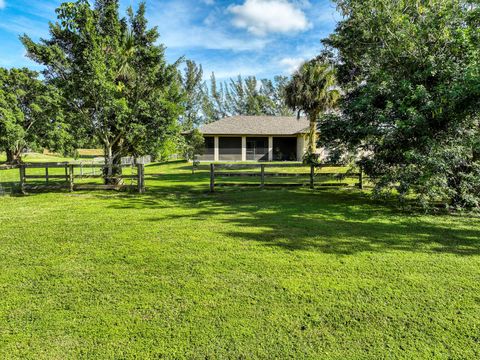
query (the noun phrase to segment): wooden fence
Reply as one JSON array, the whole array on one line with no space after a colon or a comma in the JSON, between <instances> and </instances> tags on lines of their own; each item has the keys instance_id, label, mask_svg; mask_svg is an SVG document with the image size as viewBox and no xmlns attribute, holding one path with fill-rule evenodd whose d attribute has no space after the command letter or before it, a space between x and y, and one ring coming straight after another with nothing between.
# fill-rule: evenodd
<instances>
[{"instance_id":1,"label":"wooden fence","mask_svg":"<svg viewBox=\"0 0 480 360\"><path fill-rule=\"evenodd\" d=\"M71 191L78 190L117 190L130 189L141 193L145 193L144 168L144 164L137 164L134 168L130 165L121 165L117 167L124 169L129 168L136 169L137 174L127 175L120 175L116 177L111 177L106 179L118 181L118 185L92 184L87 184L75 183L75 180L82 179L105 179L104 170L107 167L103 164L73 164L65 162L61 163L25 163L18 165L20 180L20 189L23 194L30 190L42 190L67 189ZM44 169L43 174L29 174L27 169ZM34 184L27 182L30 180L44 180L43 184L34 183ZM131 185L127 185L121 182L129 179L132 181ZM61 170L49 171L55 169ZM133 182L137 182L134 186Z\"/></svg>"},{"instance_id":2,"label":"wooden fence","mask_svg":"<svg viewBox=\"0 0 480 360\"><path fill-rule=\"evenodd\" d=\"M291 187L294 186L305 186L305 182L285 183L273 183L265 181L267 178L278 177L296 178L301 177L307 177L309 180L308 184L312 190L316 186L349 186L349 184L340 182L332 183L326 183L316 184L315 179L332 177L338 180L343 180L349 178L353 178L358 179L358 183L354 184L362 191L364 187L364 178L362 169L358 172L349 172L345 173L335 172L316 172L316 167L312 165L308 167L298 164L218 164L210 163L210 192L215 192L216 186L254 186L262 188L266 186ZM218 179L224 177L230 178L243 177L259 177L259 183L239 183L217 182ZM277 169L280 168L306 168L310 172L273 172L267 170L269 169ZM240 170L249 170L251 169L259 169L258 172L243 172ZM333 167L328 165L323 165L323 167Z\"/></svg>"}]
</instances>

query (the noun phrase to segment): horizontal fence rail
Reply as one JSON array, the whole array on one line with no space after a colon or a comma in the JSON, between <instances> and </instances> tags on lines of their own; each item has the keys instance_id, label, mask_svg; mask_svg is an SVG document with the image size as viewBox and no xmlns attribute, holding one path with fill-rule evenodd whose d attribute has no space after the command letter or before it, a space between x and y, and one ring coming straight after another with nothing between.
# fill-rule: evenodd
<instances>
[{"instance_id":1,"label":"horizontal fence rail","mask_svg":"<svg viewBox=\"0 0 480 360\"><path fill-rule=\"evenodd\" d=\"M298 163L290 164L218 164L212 163L209 165L210 179L210 192L214 193L217 186L235 186L258 187L263 188L266 186L288 187L301 186L305 186L305 183L267 183L266 178L298 178L303 177L309 180L308 184L312 190L317 186L327 187L350 186L348 183L329 183L315 184L315 179L326 178L333 178L339 182L348 178L353 178L358 179L357 187L362 191L364 187L364 179L362 167L358 172L348 172L344 173L334 172L327 172L317 173L315 165L306 166ZM217 182L218 178L251 178L260 177L259 183L239 183ZM309 172L281 172L277 171L273 172L267 170L276 169L281 169L284 168L309 168ZM337 167L339 166L328 164L324 164L318 168L327 167ZM260 170L255 172L251 171L249 172L244 170Z\"/></svg>"},{"instance_id":2,"label":"horizontal fence rail","mask_svg":"<svg viewBox=\"0 0 480 360\"><path fill-rule=\"evenodd\" d=\"M143 162L134 166L127 164L108 166L104 164L74 164L66 162L51 162L49 163L23 163L18 165L20 180L20 191L27 194L27 190L43 190L66 189L71 191L78 190L121 190L126 189L135 190L140 193L145 193L144 166ZM134 169L138 173L131 175L123 175L105 176L106 169L113 169L115 170L127 168ZM114 182L114 184L88 184L74 183L79 179L101 179ZM28 174L27 169L44 169L43 173ZM33 183L28 183L28 180L44 180L43 184ZM125 180L131 180L131 184L127 185L122 182ZM56 169L55 174L51 171ZM135 185L132 183L136 181ZM86 171L91 170L91 172Z\"/></svg>"}]
</instances>

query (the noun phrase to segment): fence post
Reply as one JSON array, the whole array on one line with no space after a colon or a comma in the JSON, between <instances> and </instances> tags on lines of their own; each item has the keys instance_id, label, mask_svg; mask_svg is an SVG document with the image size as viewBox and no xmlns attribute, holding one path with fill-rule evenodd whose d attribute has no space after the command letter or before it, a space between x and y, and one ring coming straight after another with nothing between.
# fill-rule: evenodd
<instances>
[{"instance_id":1,"label":"fence post","mask_svg":"<svg viewBox=\"0 0 480 360\"><path fill-rule=\"evenodd\" d=\"M45 174L46 182L48 185L49 181L49 168L47 164L45 168Z\"/></svg>"},{"instance_id":2,"label":"fence post","mask_svg":"<svg viewBox=\"0 0 480 360\"><path fill-rule=\"evenodd\" d=\"M215 189L215 166L212 162L210 165L210 192L213 193L214 193Z\"/></svg>"},{"instance_id":3,"label":"fence post","mask_svg":"<svg viewBox=\"0 0 480 360\"><path fill-rule=\"evenodd\" d=\"M66 163L65 168L65 181L69 182L68 166Z\"/></svg>"},{"instance_id":4,"label":"fence post","mask_svg":"<svg viewBox=\"0 0 480 360\"><path fill-rule=\"evenodd\" d=\"M314 183L315 169L313 164L311 164L310 167L310 188L313 189L314 189Z\"/></svg>"},{"instance_id":5,"label":"fence post","mask_svg":"<svg viewBox=\"0 0 480 360\"><path fill-rule=\"evenodd\" d=\"M25 165L23 164L21 164L19 168L20 182L20 189L22 194L25 194L25 180L26 182L25 175L26 171L25 170Z\"/></svg>"},{"instance_id":6,"label":"fence post","mask_svg":"<svg viewBox=\"0 0 480 360\"><path fill-rule=\"evenodd\" d=\"M363 167L364 166L360 165L359 178L359 189L362 190L363 190Z\"/></svg>"},{"instance_id":7,"label":"fence post","mask_svg":"<svg viewBox=\"0 0 480 360\"><path fill-rule=\"evenodd\" d=\"M69 165L69 189L72 193L74 190L74 165Z\"/></svg>"},{"instance_id":8,"label":"fence post","mask_svg":"<svg viewBox=\"0 0 480 360\"><path fill-rule=\"evenodd\" d=\"M137 181L138 191L139 193L143 193L145 192L144 175L144 164L137 164Z\"/></svg>"},{"instance_id":9,"label":"fence post","mask_svg":"<svg viewBox=\"0 0 480 360\"><path fill-rule=\"evenodd\" d=\"M263 164L261 164L261 188L264 188L265 182L265 165Z\"/></svg>"}]
</instances>

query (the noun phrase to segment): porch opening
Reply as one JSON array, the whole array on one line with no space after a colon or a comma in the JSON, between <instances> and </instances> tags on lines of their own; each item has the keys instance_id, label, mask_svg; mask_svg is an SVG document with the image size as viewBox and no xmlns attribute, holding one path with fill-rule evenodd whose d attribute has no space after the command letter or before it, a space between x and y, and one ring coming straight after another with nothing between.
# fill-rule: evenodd
<instances>
[{"instance_id":1,"label":"porch opening","mask_svg":"<svg viewBox=\"0 0 480 360\"><path fill-rule=\"evenodd\" d=\"M273 161L297 161L297 137L273 137Z\"/></svg>"},{"instance_id":2,"label":"porch opening","mask_svg":"<svg viewBox=\"0 0 480 360\"><path fill-rule=\"evenodd\" d=\"M204 137L205 140L204 145L204 153L201 155L197 155L197 160L204 161L214 161L214 137Z\"/></svg>"},{"instance_id":3,"label":"porch opening","mask_svg":"<svg viewBox=\"0 0 480 360\"><path fill-rule=\"evenodd\" d=\"M268 137L246 137L246 160L261 161L268 161Z\"/></svg>"},{"instance_id":4,"label":"porch opening","mask_svg":"<svg viewBox=\"0 0 480 360\"><path fill-rule=\"evenodd\" d=\"M219 161L242 161L242 137L219 137Z\"/></svg>"}]
</instances>

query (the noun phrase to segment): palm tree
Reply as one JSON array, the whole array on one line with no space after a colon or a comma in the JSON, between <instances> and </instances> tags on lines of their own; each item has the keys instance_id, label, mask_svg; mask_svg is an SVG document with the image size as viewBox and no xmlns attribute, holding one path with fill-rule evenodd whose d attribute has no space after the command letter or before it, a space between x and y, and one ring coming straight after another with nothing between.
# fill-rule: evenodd
<instances>
[{"instance_id":1,"label":"palm tree","mask_svg":"<svg viewBox=\"0 0 480 360\"><path fill-rule=\"evenodd\" d=\"M336 71L332 64L321 57L318 57L304 63L296 73L292 77L285 89L286 102L289 107L298 112L299 117L301 112L306 115L310 123L309 131L308 154L316 154L316 149L317 135L316 126L319 115L336 107L340 96L340 92L337 85L336 76Z\"/></svg>"}]
</instances>

